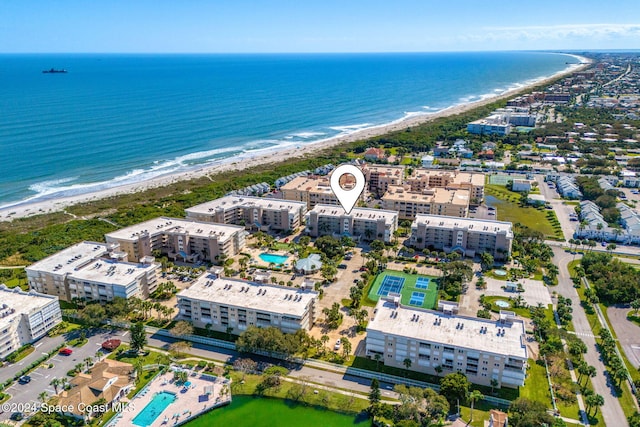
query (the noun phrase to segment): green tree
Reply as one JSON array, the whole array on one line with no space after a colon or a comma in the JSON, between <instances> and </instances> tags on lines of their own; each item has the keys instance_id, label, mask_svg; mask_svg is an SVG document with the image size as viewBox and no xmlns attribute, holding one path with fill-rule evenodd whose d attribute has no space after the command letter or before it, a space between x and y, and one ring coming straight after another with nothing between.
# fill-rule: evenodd
<instances>
[{"instance_id":1,"label":"green tree","mask_svg":"<svg viewBox=\"0 0 640 427\"><path fill-rule=\"evenodd\" d=\"M352 345L350 341L345 337L344 337L342 338L341 339L342 351L342 355L346 358L350 354L352 349Z\"/></svg>"},{"instance_id":2,"label":"green tree","mask_svg":"<svg viewBox=\"0 0 640 427\"><path fill-rule=\"evenodd\" d=\"M543 403L538 401L534 401L521 397L512 402L508 409L509 419L509 425L513 427L538 427L544 425L551 425L553 422L553 417L547 413L547 406Z\"/></svg>"},{"instance_id":3,"label":"green tree","mask_svg":"<svg viewBox=\"0 0 640 427\"><path fill-rule=\"evenodd\" d=\"M194 333L194 329L192 324L190 322L186 321L180 321L176 323L174 327L170 329L170 333L175 336L181 337L182 336L191 335Z\"/></svg>"},{"instance_id":4,"label":"green tree","mask_svg":"<svg viewBox=\"0 0 640 427\"><path fill-rule=\"evenodd\" d=\"M494 263L494 257L488 252L483 252L480 254L480 258L481 268L483 272L489 270L493 267Z\"/></svg>"},{"instance_id":5,"label":"green tree","mask_svg":"<svg viewBox=\"0 0 640 427\"><path fill-rule=\"evenodd\" d=\"M455 373L448 374L440 380L440 394L446 398L450 405L454 405L458 400L463 401L465 400L469 392L470 382L464 374L457 372Z\"/></svg>"},{"instance_id":6,"label":"green tree","mask_svg":"<svg viewBox=\"0 0 640 427\"><path fill-rule=\"evenodd\" d=\"M379 382L376 378L373 378L370 385L370 391L368 397L369 402L370 404L370 408L376 408L379 403L381 399L381 393L380 389Z\"/></svg>"},{"instance_id":7,"label":"green tree","mask_svg":"<svg viewBox=\"0 0 640 427\"><path fill-rule=\"evenodd\" d=\"M585 397L585 402L587 406L587 413L590 413L591 408L595 408L595 412L594 415L597 414L599 407L600 407L605 404L604 403L604 398L602 395L598 394L590 394Z\"/></svg>"},{"instance_id":8,"label":"green tree","mask_svg":"<svg viewBox=\"0 0 640 427\"><path fill-rule=\"evenodd\" d=\"M634 310L634 315L637 316L640 309L640 298L633 300L630 304L632 309Z\"/></svg>"},{"instance_id":9,"label":"green tree","mask_svg":"<svg viewBox=\"0 0 640 427\"><path fill-rule=\"evenodd\" d=\"M478 401L484 399L484 395L478 390L473 390L469 395L469 400L471 404L471 421L473 420L473 416L474 404Z\"/></svg>"},{"instance_id":10,"label":"green tree","mask_svg":"<svg viewBox=\"0 0 640 427\"><path fill-rule=\"evenodd\" d=\"M106 318L106 312L104 307L97 303L87 305L81 312L80 315L80 319L87 325L91 327L99 326Z\"/></svg>"},{"instance_id":11,"label":"green tree","mask_svg":"<svg viewBox=\"0 0 640 427\"><path fill-rule=\"evenodd\" d=\"M131 325L130 330L130 336L131 334L130 343L131 350L138 351L142 350L147 343L147 338L145 328L143 322L139 322Z\"/></svg>"}]
</instances>

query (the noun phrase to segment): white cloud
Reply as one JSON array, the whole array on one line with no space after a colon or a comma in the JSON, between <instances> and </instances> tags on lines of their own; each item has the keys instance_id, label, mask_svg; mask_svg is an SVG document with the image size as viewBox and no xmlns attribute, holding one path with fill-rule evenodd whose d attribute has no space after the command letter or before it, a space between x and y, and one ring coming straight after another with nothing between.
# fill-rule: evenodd
<instances>
[{"instance_id":1,"label":"white cloud","mask_svg":"<svg viewBox=\"0 0 640 427\"><path fill-rule=\"evenodd\" d=\"M640 24L576 24L554 25L525 26L485 27L481 29L486 32L480 37L486 40L500 40L506 38L524 40L560 40L570 38L584 38L600 40L607 39L631 38L640 37Z\"/></svg>"}]
</instances>

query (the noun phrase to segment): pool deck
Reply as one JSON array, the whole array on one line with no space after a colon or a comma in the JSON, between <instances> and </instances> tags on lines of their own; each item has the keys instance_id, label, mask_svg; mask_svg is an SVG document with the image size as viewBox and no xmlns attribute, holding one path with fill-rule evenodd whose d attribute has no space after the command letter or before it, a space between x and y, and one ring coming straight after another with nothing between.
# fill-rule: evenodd
<instances>
[{"instance_id":1,"label":"pool deck","mask_svg":"<svg viewBox=\"0 0 640 427\"><path fill-rule=\"evenodd\" d=\"M149 427L175 426L180 425L197 417L217 407L231 403L230 382L225 378L188 370L189 376L187 381L191 382L190 387L178 386L173 379L173 371L169 369L167 373L158 376L132 398L128 406L121 412L115 415L107 426L114 427L130 427L135 426L133 420L151 401L156 393L163 392L174 393L177 397L153 422ZM226 395L223 390L227 391Z\"/></svg>"}]
</instances>

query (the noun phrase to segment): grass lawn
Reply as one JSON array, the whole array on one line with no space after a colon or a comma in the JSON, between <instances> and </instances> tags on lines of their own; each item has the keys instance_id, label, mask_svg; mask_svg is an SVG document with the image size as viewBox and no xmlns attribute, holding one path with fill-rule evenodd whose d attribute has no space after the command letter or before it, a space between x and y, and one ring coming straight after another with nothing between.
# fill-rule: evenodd
<instances>
[{"instance_id":1,"label":"grass lawn","mask_svg":"<svg viewBox=\"0 0 640 427\"><path fill-rule=\"evenodd\" d=\"M529 367L526 380L524 386L520 388L520 396L543 403L549 407L552 407L551 402L551 396L544 366L536 363L532 358L528 360Z\"/></svg>"},{"instance_id":2,"label":"grass lawn","mask_svg":"<svg viewBox=\"0 0 640 427\"><path fill-rule=\"evenodd\" d=\"M492 196L496 199L492 205L497 208L498 214L498 220L505 221L510 221L514 223L520 223L527 226L532 229L540 232L544 235L556 239L564 239L561 228L552 224L552 219L548 216L546 212L554 212L541 208L536 208L529 206L525 207L519 206L520 194L508 190L502 186L489 184L485 186L485 191L488 196Z\"/></svg>"},{"instance_id":3,"label":"grass lawn","mask_svg":"<svg viewBox=\"0 0 640 427\"><path fill-rule=\"evenodd\" d=\"M366 397L350 399L348 396L324 390L320 390L316 395L313 391L314 384L308 384L307 388L308 390L301 399L299 403L314 406L324 407L331 410L352 413L357 413L368 407L369 403ZM233 381L231 387L233 396L244 395L255 395L257 386L263 379L260 375L244 375L244 384L242 374L238 372L232 372L231 375ZM269 397L284 398L291 397L291 392L292 388L296 388L293 382L281 381L280 387L269 389L262 396Z\"/></svg>"},{"instance_id":4,"label":"grass lawn","mask_svg":"<svg viewBox=\"0 0 640 427\"><path fill-rule=\"evenodd\" d=\"M15 357L15 359L11 360L11 363L15 363L18 362L23 359L27 356L35 351L35 347L31 345L29 345L16 352L17 353Z\"/></svg>"},{"instance_id":5,"label":"grass lawn","mask_svg":"<svg viewBox=\"0 0 640 427\"><path fill-rule=\"evenodd\" d=\"M402 287L400 291L401 297L401 303L404 305L411 305L422 308L431 309L436 308L438 291L437 286L436 277L420 275L408 274L400 271L392 270L386 270L377 276L368 294L368 298L373 301L377 301L380 297L378 293L385 278L389 276L396 277L404 279ZM421 305L410 304L414 293L423 295L424 299ZM429 279L428 288L423 288L416 287L418 278L424 278Z\"/></svg>"},{"instance_id":6,"label":"grass lawn","mask_svg":"<svg viewBox=\"0 0 640 427\"><path fill-rule=\"evenodd\" d=\"M512 305L508 298L509 297L497 296L491 296L487 297L485 296L484 300L491 303L491 311L497 313L501 310L505 310L515 312L518 316L527 318L531 317L529 309L520 307L519 308L511 307L513 306L503 308L497 305L495 301L501 300L506 302Z\"/></svg>"}]
</instances>

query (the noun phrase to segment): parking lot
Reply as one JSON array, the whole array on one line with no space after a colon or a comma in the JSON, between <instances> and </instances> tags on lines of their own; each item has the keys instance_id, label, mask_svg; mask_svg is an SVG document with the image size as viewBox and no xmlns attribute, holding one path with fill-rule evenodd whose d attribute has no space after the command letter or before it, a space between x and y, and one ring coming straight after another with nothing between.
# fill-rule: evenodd
<instances>
[{"instance_id":1,"label":"parking lot","mask_svg":"<svg viewBox=\"0 0 640 427\"><path fill-rule=\"evenodd\" d=\"M101 330L88 337L88 342L83 346L78 348L72 347L73 353L68 356L57 354L48 361L53 364L53 368L47 368L46 363L30 373L31 381L26 384L20 384L16 382L3 391L12 396L3 406L4 412L0 413L0 420L8 420L13 412L24 412L28 414L28 410L21 411L17 409L35 408L39 402L38 397L40 393L44 391L51 397L54 393L54 389L49 383L55 378L64 378L68 372L80 363L84 363L85 359L90 357L97 361L96 354L100 355L101 344L108 339L123 335L128 332L118 331L114 334L109 331ZM54 348L62 341L61 337L50 338L46 337L36 344L37 348L35 359L42 356L41 348ZM2 368L2 374L12 377L18 369L19 363Z\"/></svg>"}]
</instances>

